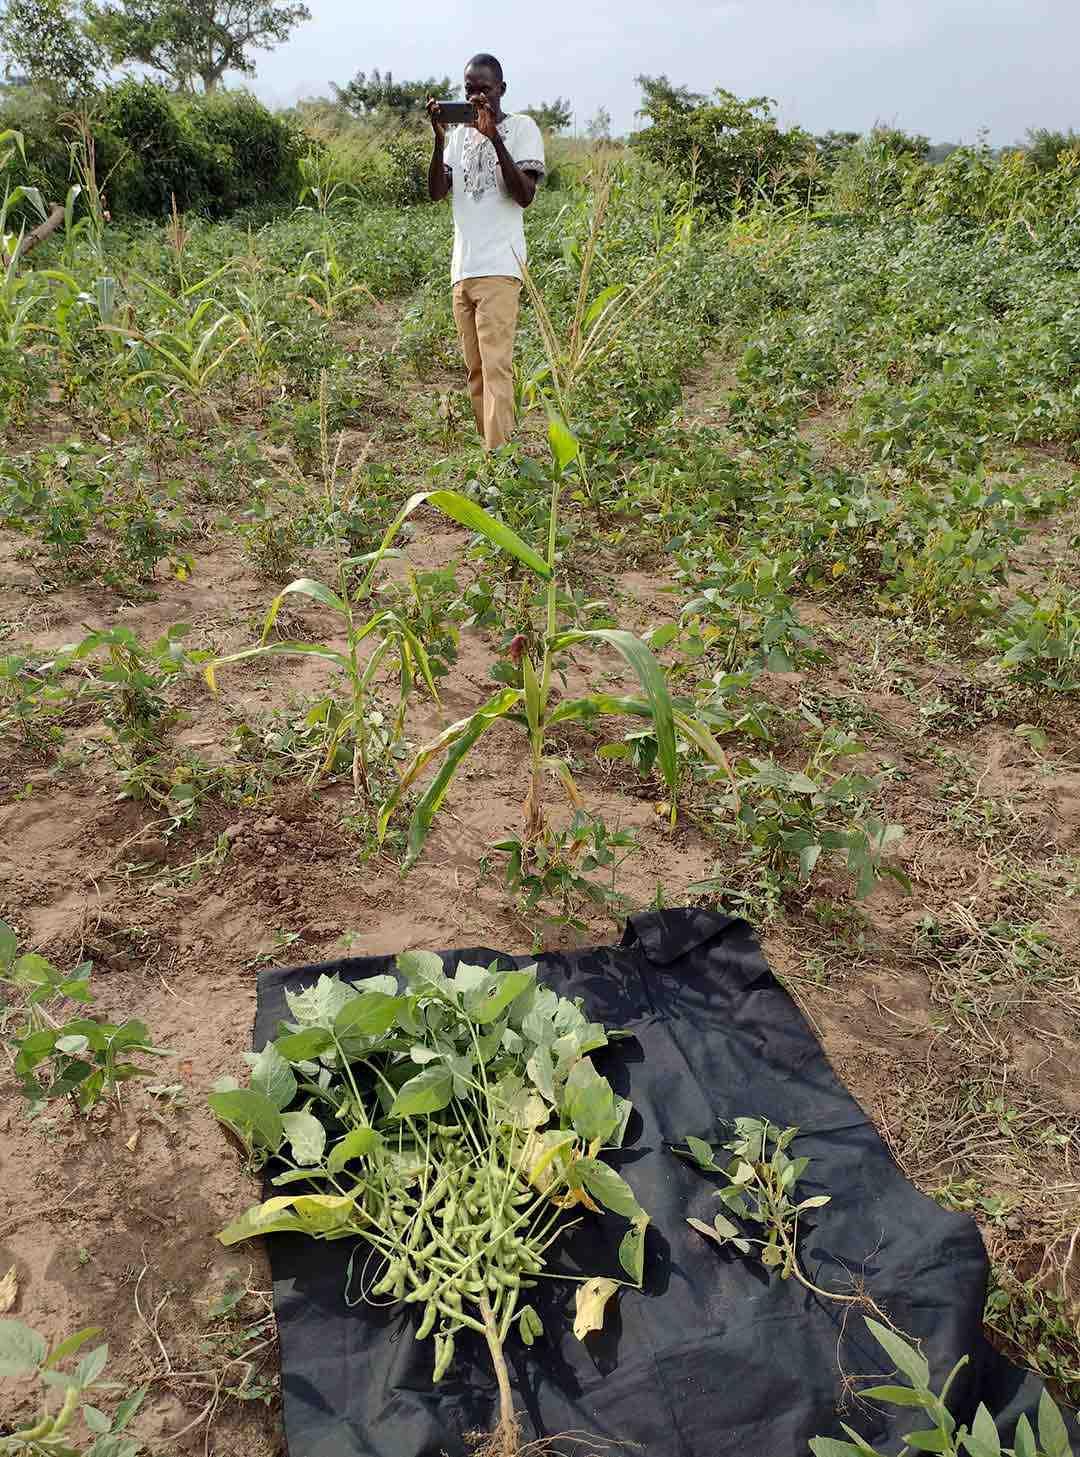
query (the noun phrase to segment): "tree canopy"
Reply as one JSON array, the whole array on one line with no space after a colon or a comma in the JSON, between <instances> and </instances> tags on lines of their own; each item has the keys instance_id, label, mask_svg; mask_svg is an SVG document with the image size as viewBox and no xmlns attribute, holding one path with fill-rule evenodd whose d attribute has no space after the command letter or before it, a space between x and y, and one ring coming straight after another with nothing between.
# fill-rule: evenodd
<instances>
[{"instance_id":1,"label":"tree canopy","mask_svg":"<svg viewBox=\"0 0 1080 1457\"><path fill-rule=\"evenodd\" d=\"M197 79L207 93L215 91L228 71L252 74L255 69L250 50L269 50L287 39L297 24L312 17L306 3L268 3L264 0L91 0L87 5L88 32L101 45L113 64L138 62L166 75L179 89L194 90Z\"/></svg>"},{"instance_id":2,"label":"tree canopy","mask_svg":"<svg viewBox=\"0 0 1080 1457\"><path fill-rule=\"evenodd\" d=\"M460 86L452 83L449 76L412 81L396 81L389 70L383 76L376 67L369 76L361 70L345 87L332 86L338 103L357 116L370 116L395 114L403 118L423 110L430 95L446 100L455 100L459 97Z\"/></svg>"},{"instance_id":3,"label":"tree canopy","mask_svg":"<svg viewBox=\"0 0 1080 1457\"><path fill-rule=\"evenodd\" d=\"M568 99L559 97L552 101L524 108L524 113L534 119L542 131L557 132L565 129L570 124L573 114L571 103Z\"/></svg>"},{"instance_id":4,"label":"tree canopy","mask_svg":"<svg viewBox=\"0 0 1080 1457\"><path fill-rule=\"evenodd\" d=\"M8 0L0 15L0 52L5 58L5 73L10 76L17 75L53 95L73 98L92 90L104 65L101 49L86 35L80 20L67 0Z\"/></svg>"},{"instance_id":5,"label":"tree canopy","mask_svg":"<svg viewBox=\"0 0 1080 1457\"><path fill-rule=\"evenodd\" d=\"M706 98L703 94L692 92L688 87L673 85L665 73L655 76L640 74L634 78L642 93L642 104L636 114L656 121L664 110L675 112L686 112L704 104Z\"/></svg>"}]
</instances>

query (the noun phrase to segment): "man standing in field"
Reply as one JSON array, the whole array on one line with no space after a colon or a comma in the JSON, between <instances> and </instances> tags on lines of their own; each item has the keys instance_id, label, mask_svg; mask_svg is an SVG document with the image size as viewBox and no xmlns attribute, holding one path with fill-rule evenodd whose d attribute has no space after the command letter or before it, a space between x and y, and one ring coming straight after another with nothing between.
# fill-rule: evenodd
<instances>
[{"instance_id":1,"label":"man standing in field","mask_svg":"<svg viewBox=\"0 0 1080 1457\"><path fill-rule=\"evenodd\" d=\"M545 170L543 139L535 120L523 114L504 114L501 103L507 88L499 61L487 53L474 56L464 72L465 98L476 107L476 123L456 126L448 139L435 98L427 103L435 138L429 173L429 195L438 202L452 192L454 231L452 277L454 314L468 372L468 385L477 426L489 451L507 442L515 425L512 357L521 286L521 263L526 257L523 212L532 202Z\"/></svg>"}]
</instances>

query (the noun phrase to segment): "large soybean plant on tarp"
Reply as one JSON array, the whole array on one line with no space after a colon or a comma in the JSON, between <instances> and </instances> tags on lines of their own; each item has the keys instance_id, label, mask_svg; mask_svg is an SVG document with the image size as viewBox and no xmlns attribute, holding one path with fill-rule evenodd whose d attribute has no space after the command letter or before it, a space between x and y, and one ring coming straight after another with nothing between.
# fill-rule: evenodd
<instances>
[{"instance_id":1,"label":"large soybean plant on tarp","mask_svg":"<svg viewBox=\"0 0 1080 1457\"><path fill-rule=\"evenodd\" d=\"M575 1334L601 1328L605 1304L621 1283L642 1286L647 1216L629 1185L601 1156L622 1143L632 1107L595 1068L589 1055L620 1035L586 1019L579 1005L536 983L536 968L503 971L460 963L450 978L434 953L409 952L396 959L404 984L387 974L349 985L323 975L309 990L285 993L293 1020L257 1054L250 1054L250 1087L222 1086L209 1097L213 1112L239 1136L256 1165L272 1159L277 1187L306 1186L248 1209L220 1234L225 1244L289 1229L325 1239L359 1239L345 1293L350 1302L415 1305L419 1314L416 1339L434 1338L434 1380L448 1371L458 1333L470 1329L486 1340L501 1393L499 1426L486 1440L494 1453L517 1451L518 1434L503 1347L513 1330L529 1346L543 1331L527 1293L545 1274L546 1250L582 1215L607 1210L627 1220L618 1255L628 1281L583 1276L577 1286Z\"/></svg>"}]
</instances>

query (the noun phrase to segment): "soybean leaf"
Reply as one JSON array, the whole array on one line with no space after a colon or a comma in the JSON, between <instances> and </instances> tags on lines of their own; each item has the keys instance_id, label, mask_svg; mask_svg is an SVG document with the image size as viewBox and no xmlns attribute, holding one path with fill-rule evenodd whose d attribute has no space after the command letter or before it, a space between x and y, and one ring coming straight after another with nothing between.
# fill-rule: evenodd
<instances>
[{"instance_id":1,"label":"soybean leaf","mask_svg":"<svg viewBox=\"0 0 1080 1457\"><path fill-rule=\"evenodd\" d=\"M1033 1430L1026 1415L1021 1415L1017 1425L1014 1437L1015 1449L1015 1457L1038 1457L1037 1447Z\"/></svg>"},{"instance_id":2,"label":"soybean leaf","mask_svg":"<svg viewBox=\"0 0 1080 1457\"><path fill-rule=\"evenodd\" d=\"M147 1394L148 1388L144 1386L135 1391L118 1405L113 1420L113 1429L118 1432L125 1429L140 1408Z\"/></svg>"},{"instance_id":3,"label":"soybean leaf","mask_svg":"<svg viewBox=\"0 0 1080 1457\"><path fill-rule=\"evenodd\" d=\"M283 1114L281 1118L284 1134L290 1145L295 1163L305 1166L313 1166L321 1163L326 1143L326 1132L320 1121L310 1113L302 1111Z\"/></svg>"},{"instance_id":4,"label":"soybean leaf","mask_svg":"<svg viewBox=\"0 0 1080 1457\"><path fill-rule=\"evenodd\" d=\"M606 1208L629 1219L633 1219L641 1215L642 1211L629 1184L614 1170L600 1160L589 1158L583 1158L576 1161L575 1168L588 1192Z\"/></svg>"},{"instance_id":5,"label":"soybean leaf","mask_svg":"<svg viewBox=\"0 0 1080 1457\"><path fill-rule=\"evenodd\" d=\"M267 1097L277 1110L281 1111L288 1107L296 1096L297 1082L289 1063L273 1043L268 1043L258 1054L247 1054L246 1058L251 1068L251 1088Z\"/></svg>"},{"instance_id":6,"label":"soybean leaf","mask_svg":"<svg viewBox=\"0 0 1080 1457\"><path fill-rule=\"evenodd\" d=\"M948 1435L940 1430L941 1429L923 1429L904 1435L903 1440L910 1447L916 1451L941 1454L949 1451L951 1444Z\"/></svg>"},{"instance_id":7,"label":"soybean leaf","mask_svg":"<svg viewBox=\"0 0 1080 1457\"><path fill-rule=\"evenodd\" d=\"M379 992L366 992L346 1003L335 1019L334 1032L339 1042L351 1035L368 1038L381 1036L394 1025L406 999Z\"/></svg>"},{"instance_id":8,"label":"soybean leaf","mask_svg":"<svg viewBox=\"0 0 1080 1457\"><path fill-rule=\"evenodd\" d=\"M279 1147L285 1135L280 1112L265 1095L252 1089L239 1089L211 1093L208 1098L209 1105L219 1119L274 1153Z\"/></svg>"},{"instance_id":9,"label":"soybean leaf","mask_svg":"<svg viewBox=\"0 0 1080 1457\"><path fill-rule=\"evenodd\" d=\"M1045 1387L1039 1400L1038 1423L1039 1445L1047 1457L1070 1457L1071 1448L1066 1426L1059 1410Z\"/></svg>"},{"instance_id":10,"label":"soybean leaf","mask_svg":"<svg viewBox=\"0 0 1080 1457\"><path fill-rule=\"evenodd\" d=\"M499 973L485 973L484 979L464 996L464 1004L467 1014L474 1020L482 1024L495 1020L511 1003L535 981L536 971L534 967L522 970Z\"/></svg>"},{"instance_id":11,"label":"soybean leaf","mask_svg":"<svg viewBox=\"0 0 1080 1457\"><path fill-rule=\"evenodd\" d=\"M108 1433L111 1429L112 1423L110 1417L99 1409L89 1404L83 1404L82 1411L84 1420L92 1434L101 1435Z\"/></svg>"},{"instance_id":12,"label":"soybean leaf","mask_svg":"<svg viewBox=\"0 0 1080 1457\"><path fill-rule=\"evenodd\" d=\"M327 1161L327 1169L330 1174L338 1173L349 1162L353 1159L366 1156L375 1150L382 1142L380 1136L370 1127L351 1130L333 1149Z\"/></svg>"},{"instance_id":13,"label":"soybean leaf","mask_svg":"<svg viewBox=\"0 0 1080 1457\"><path fill-rule=\"evenodd\" d=\"M613 1092L607 1080L597 1073L588 1057L576 1062L567 1079L564 1098L564 1110L576 1132L587 1142L608 1137L615 1127L616 1115Z\"/></svg>"},{"instance_id":14,"label":"soybean leaf","mask_svg":"<svg viewBox=\"0 0 1080 1457\"><path fill-rule=\"evenodd\" d=\"M582 1341L588 1333L602 1328L606 1306L608 1302L618 1289L618 1281L604 1277L596 1277L586 1281L577 1288L576 1295L576 1310L574 1324L574 1335Z\"/></svg>"},{"instance_id":15,"label":"soybean leaf","mask_svg":"<svg viewBox=\"0 0 1080 1457\"><path fill-rule=\"evenodd\" d=\"M108 1346L103 1344L90 1352L79 1362L75 1372L77 1382L84 1389L93 1385L101 1375L107 1363L108 1357Z\"/></svg>"},{"instance_id":16,"label":"soybean leaf","mask_svg":"<svg viewBox=\"0 0 1080 1457\"><path fill-rule=\"evenodd\" d=\"M309 1195L275 1197L249 1209L219 1233L218 1240L227 1247L249 1238L290 1230L326 1235L345 1232L356 1202L352 1196Z\"/></svg>"},{"instance_id":17,"label":"soybean leaf","mask_svg":"<svg viewBox=\"0 0 1080 1457\"><path fill-rule=\"evenodd\" d=\"M928 1363L917 1350L901 1337L870 1317L864 1317L865 1324L899 1370L922 1392L928 1391L930 1375Z\"/></svg>"},{"instance_id":18,"label":"soybean leaf","mask_svg":"<svg viewBox=\"0 0 1080 1457\"><path fill-rule=\"evenodd\" d=\"M320 1026L331 1029L340 1010L357 994L338 978L331 978L322 973L314 985L300 992L285 991L286 1001L295 1021L303 1026Z\"/></svg>"},{"instance_id":19,"label":"soybean leaf","mask_svg":"<svg viewBox=\"0 0 1080 1457\"><path fill-rule=\"evenodd\" d=\"M810 1440L810 1447L813 1457L861 1457L865 1450L846 1442L831 1438L816 1437Z\"/></svg>"},{"instance_id":20,"label":"soybean leaf","mask_svg":"<svg viewBox=\"0 0 1080 1457\"><path fill-rule=\"evenodd\" d=\"M898 1406L926 1408L926 1396L911 1388L892 1385L878 1385L858 1392L860 1397L887 1402Z\"/></svg>"},{"instance_id":21,"label":"soybean leaf","mask_svg":"<svg viewBox=\"0 0 1080 1457\"><path fill-rule=\"evenodd\" d=\"M329 1031L322 1027L312 1027L296 1033L285 1034L276 1039L274 1045L279 1054L290 1063L297 1063L309 1061L332 1046L332 1038Z\"/></svg>"},{"instance_id":22,"label":"soybean leaf","mask_svg":"<svg viewBox=\"0 0 1080 1457\"><path fill-rule=\"evenodd\" d=\"M0 921L0 971L6 970L14 961L18 951L18 938L13 930L7 923Z\"/></svg>"},{"instance_id":23,"label":"soybean leaf","mask_svg":"<svg viewBox=\"0 0 1080 1457\"><path fill-rule=\"evenodd\" d=\"M633 1219L631 1227L623 1237L619 1247L619 1257L622 1267L639 1288L643 1281L645 1244L645 1234L651 1218L643 1211L639 1211L638 1215Z\"/></svg>"},{"instance_id":24,"label":"soybean leaf","mask_svg":"<svg viewBox=\"0 0 1080 1457\"><path fill-rule=\"evenodd\" d=\"M389 1114L392 1118L400 1118L440 1111L448 1105L452 1096L452 1074L446 1066L439 1064L424 1069L421 1073L410 1079L399 1089Z\"/></svg>"},{"instance_id":25,"label":"soybean leaf","mask_svg":"<svg viewBox=\"0 0 1080 1457\"><path fill-rule=\"evenodd\" d=\"M19 1320L11 1318L0 1319L0 1376L17 1376L35 1370L45 1362L48 1352L47 1344L43 1337Z\"/></svg>"},{"instance_id":26,"label":"soybean leaf","mask_svg":"<svg viewBox=\"0 0 1080 1457\"><path fill-rule=\"evenodd\" d=\"M980 1403L975 1416L971 1432L963 1440L970 1457L1001 1457L1001 1447L999 1435L993 1418L984 1404Z\"/></svg>"}]
</instances>

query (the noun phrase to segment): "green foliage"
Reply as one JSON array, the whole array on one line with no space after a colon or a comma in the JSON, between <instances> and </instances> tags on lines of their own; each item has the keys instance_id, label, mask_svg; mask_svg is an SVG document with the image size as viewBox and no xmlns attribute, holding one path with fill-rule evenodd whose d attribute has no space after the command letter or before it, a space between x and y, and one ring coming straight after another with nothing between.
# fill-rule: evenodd
<instances>
[{"instance_id":1,"label":"green foliage","mask_svg":"<svg viewBox=\"0 0 1080 1457\"><path fill-rule=\"evenodd\" d=\"M573 114L571 103L567 99L559 97L552 101L524 108L524 114L529 115L535 121L542 131L555 133L565 130L570 124Z\"/></svg>"},{"instance_id":2,"label":"green foliage","mask_svg":"<svg viewBox=\"0 0 1080 1457\"><path fill-rule=\"evenodd\" d=\"M515 836L496 843L493 849L506 855L505 884L518 899L527 914L541 907L562 923L585 929L576 916L579 906L592 903L618 918L629 908L626 899L616 888L619 868L639 846L632 830L610 830L602 818L576 808L566 829L546 826L538 841L529 844ZM561 765L563 777L569 781L570 769Z\"/></svg>"},{"instance_id":3,"label":"green foliage","mask_svg":"<svg viewBox=\"0 0 1080 1457\"><path fill-rule=\"evenodd\" d=\"M86 963L66 974L36 953L18 954L18 940L11 928L0 921L0 984L12 989L27 1017L22 1031L9 1039L15 1050L14 1068L23 1095L30 1101L32 1114L41 1112L47 1103L66 1096L80 1112L88 1112L106 1097L118 1097L121 1082L149 1075L129 1059L136 1054L169 1055L152 1046L146 1025L132 1018L119 1025L93 1016L79 1016L60 1023L53 1013L58 1001L92 1002L89 986L90 963Z\"/></svg>"},{"instance_id":4,"label":"green foliage","mask_svg":"<svg viewBox=\"0 0 1080 1457\"><path fill-rule=\"evenodd\" d=\"M903 837L903 827L884 821L871 807L881 790L881 778L855 770L841 771L837 766L844 759L861 753L864 747L853 734L839 728L826 728L813 715L803 712L817 735L803 769L794 771L773 760L750 758L733 761L734 786L718 807L719 829L742 848L742 872L779 892L805 883L828 857L842 858L855 880L855 898L866 898L886 875L910 892L908 876L886 859ZM693 889L723 889L720 882L710 880ZM733 824L726 818L734 810Z\"/></svg>"},{"instance_id":5,"label":"green foliage","mask_svg":"<svg viewBox=\"0 0 1080 1457\"><path fill-rule=\"evenodd\" d=\"M146 756L173 715L161 690L188 666L200 663L209 655L201 651L187 654L181 642L191 629L185 624L175 624L151 644L143 644L131 630L123 626L93 631L79 642L61 650L59 661L61 667L92 665L91 679L85 692L105 705L105 722L112 728L118 742L126 747L133 761Z\"/></svg>"},{"instance_id":6,"label":"green foliage","mask_svg":"<svg viewBox=\"0 0 1080 1457\"><path fill-rule=\"evenodd\" d=\"M1 1457L137 1457L144 1449L141 1440L123 1435L145 1399L147 1386L129 1392L110 1415L85 1398L98 1393L110 1395L124 1389L122 1384L104 1379L109 1347L101 1344L82 1356L74 1366L66 1365L93 1339L102 1333L96 1326L79 1331L50 1349L43 1336L14 1318L0 1319L0 1377L36 1378L42 1388L37 1412L26 1424L0 1436ZM72 1428L80 1418L92 1437L88 1444L80 1439ZM53 1399L53 1393L63 1393L58 1406Z\"/></svg>"},{"instance_id":7,"label":"green foliage","mask_svg":"<svg viewBox=\"0 0 1080 1457\"><path fill-rule=\"evenodd\" d=\"M687 1221L694 1229L723 1248L729 1244L745 1257L756 1247L760 1261L768 1269L777 1269L782 1280L793 1278L811 1290L817 1290L802 1271L797 1253L800 1214L829 1204L830 1195L800 1196L797 1186L810 1165L807 1157L791 1158L787 1152L799 1131L795 1126L781 1131L762 1118L739 1117L734 1120L734 1137L722 1147L734 1157L717 1163L712 1145L696 1137L687 1138L686 1147L674 1147L672 1152L694 1163L703 1173L723 1175L726 1181L715 1195L740 1224L718 1213L711 1226L694 1218ZM818 1291L833 1299L848 1300L853 1297ZM747 1225L765 1237L746 1234Z\"/></svg>"},{"instance_id":8,"label":"green foliage","mask_svg":"<svg viewBox=\"0 0 1080 1457\"><path fill-rule=\"evenodd\" d=\"M677 177L693 177L698 202L727 214L760 191L775 202L796 193L795 173L812 149L812 138L800 129L781 130L776 121L772 102L765 96L742 100L720 87L711 102L672 105L668 99L649 102L652 125L633 136L634 144L646 158L671 170Z\"/></svg>"},{"instance_id":9,"label":"green foliage","mask_svg":"<svg viewBox=\"0 0 1080 1457\"><path fill-rule=\"evenodd\" d=\"M460 84L452 83L449 76L413 81L396 81L390 71L382 75L376 67L369 76L360 70L345 87L331 86L339 104L355 116L373 116L390 115L402 120L424 113L428 98L433 96L445 100L456 100L460 92Z\"/></svg>"},{"instance_id":10,"label":"green foliage","mask_svg":"<svg viewBox=\"0 0 1080 1457\"><path fill-rule=\"evenodd\" d=\"M381 975L350 986L324 976L303 991L286 994L292 1019L260 1053L250 1056L251 1086L219 1085L209 1103L257 1164L269 1160L275 1186L305 1185L304 1192L274 1197L235 1219L219 1236L225 1245L283 1229L325 1239L360 1238L369 1246L369 1258L351 1260L347 1299L417 1306L416 1339L434 1337L434 1381L446 1374L461 1330L483 1334L497 1368L504 1371L502 1347L516 1325L528 1345L543 1331L525 1299L544 1271L546 1250L560 1237L568 1211L610 1211L628 1223L618 1254L631 1283L642 1284L647 1217L627 1183L599 1155L621 1145L631 1108L595 1068L589 1055L607 1046L611 1033L585 1018L579 1006L537 983L535 967L510 971L459 964L448 977L438 955L411 951L398 957L399 978Z\"/></svg>"},{"instance_id":11,"label":"green foliage","mask_svg":"<svg viewBox=\"0 0 1080 1457\"><path fill-rule=\"evenodd\" d=\"M185 580L192 564L183 547L191 525L179 502L179 482L163 482L141 450L107 452L74 439L58 447L49 447L28 459L0 464L0 524L40 542L49 560L46 573L77 579L96 579L113 588L130 592L153 577L163 561L172 575Z\"/></svg>"},{"instance_id":12,"label":"green foliage","mask_svg":"<svg viewBox=\"0 0 1080 1457\"><path fill-rule=\"evenodd\" d=\"M1017 693L1037 698L1052 694L1080 694L1080 596L1059 586L1040 596L1022 592L999 621L987 629L981 640L982 644L993 649L996 656L996 666Z\"/></svg>"},{"instance_id":13,"label":"green foliage","mask_svg":"<svg viewBox=\"0 0 1080 1457\"><path fill-rule=\"evenodd\" d=\"M905 1383L875 1386L859 1391L859 1401L872 1400L924 1412L932 1425L904 1435L904 1451L938 1452L945 1457L1070 1457L1072 1448L1064 1417L1047 1391L1043 1392L1038 1406L1037 1433L1026 1415L1020 1416L1011 1448L1003 1447L994 1419L985 1406L980 1403L970 1428L965 1424L958 1424L947 1406L947 1397L957 1375L969 1361L965 1355L952 1370L939 1394L932 1392L929 1366L917 1348L895 1331L866 1316L866 1326L899 1373ZM846 1423L840 1423L850 1442L820 1436L811 1440L809 1445L814 1457L881 1457L880 1453Z\"/></svg>"},{"instance_id":14,"label":"green foliage","mask_svg":"<svg viewBox=\"0 0 1080 1457\"><path fill-rule=\"evenodd\" d=\"M215 0L194 0L188 4L171 0L91 0L85 8L90 36L105 50L114 66L137 62L163 73L180 90L192 90L197 78L207 93L216 90L228 70L253 75L255 66L250 54L251 49L270 50L287 39L297 24L310 18L310 12L304 3L270 3L266 0L238 0L238 4Z\"/></svg>"},{"instance_id":15,"label":"green foliage","mask_svg":"<svg viewBox=\"0 0 1080 1457\"><path fill-rule=\"evenodd\" d=\"M102 90L90 118L98 174L112 217L145 216L161 219L169 214L174 196L179 209L221 218L238 208L290 200L299 186L298 162L306 147L303 138L287 119L275 115L249 94L237 91L208 97L180 97L151 82L128 78ZM0 126L17 125L26 138L27 179L50 202L65 198L70 183L72 158L66 108L29 88L0 101Z\"/></svg>"},{"instance_id":16,"label":"green foliage","mask_svg":"<svg viewBox=\"0 0 1080 1457\"><path fill-rule=\"evenodd\" d=\"M0 52L6 56L8 68L22 75L35 86L59 98L70 100L85 96L94 90L104 64L103 54L86 33L73 6L66 0L7 0L0 18Z\"/></svg>"}]
</instances>

